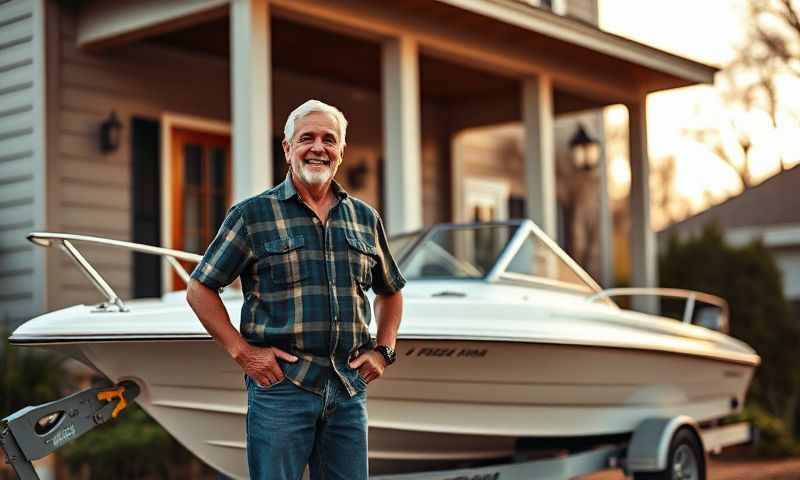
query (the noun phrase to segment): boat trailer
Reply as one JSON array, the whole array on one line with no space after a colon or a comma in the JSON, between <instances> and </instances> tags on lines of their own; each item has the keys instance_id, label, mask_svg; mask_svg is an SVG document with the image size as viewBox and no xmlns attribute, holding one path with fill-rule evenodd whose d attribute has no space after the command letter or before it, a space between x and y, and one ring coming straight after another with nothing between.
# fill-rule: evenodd
<instances>
[{"instance_id":1,"label":"boat trailer","mask_svg":"<svg viewBox=\"0 0 800 480\"><path fill-rule=\"evenodd\" d=\"M688 416L650 418L641 422L628 440L589 446L562 456L526 461L526 450L520 450L513 461L490 466L424 472L371 476L371 480L527 480L531 479L562 480L593 473L610 468L620 468L635 479L660 480L704 480L706 476L706 460L708 452L717 453L726 447L749 442L752 437L751 426L747 422L700 427ZM133 381L124 381L115 385L110 383L85 390L46 404L22 409L0 421L0 443L6 455L6 462L12 465L20 480L40 480L31 463L53 452L65 444L117 416L141 391Z\"/></svg>"},{"instance_id":2,"label":"boat trailer","mask_svg":"<svg viewBox=\"0 0 800 480\"><path fill-rule=\"evenodd\" d=\"M707 453L719 453L723 448L750 442L753 437L751 424L745 422L700 428L689 416L679 416L647 419L640 423L629 440L615 444L597 445L557 457L525 461L521 460L490 466L439 471L372 476L370 480L529 480L533 479L564 480L615 468L623 470L626 476L632 476L634 480L706 480Z\"/></svg>"},{"instance_id":3,"label":"boat trailer","mask_svg":"<svg viewBox=\"0 0 800 480\"><path fill-rule=\"evenodd\" d=\"M53 452L65 444L117 416L140 392L138 385L131 381L124 381L116 385L108 384L88 389L42 405L26 407L0 421L0 443L6 455L6 462L12 466L20 480L40 480L31 462Z\"/></svg>"}]
</instances>

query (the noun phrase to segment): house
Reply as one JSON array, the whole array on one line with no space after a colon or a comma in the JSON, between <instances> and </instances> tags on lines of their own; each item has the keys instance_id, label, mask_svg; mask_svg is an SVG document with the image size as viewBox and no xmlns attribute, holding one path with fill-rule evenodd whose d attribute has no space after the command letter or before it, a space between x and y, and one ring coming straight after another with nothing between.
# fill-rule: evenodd
<instances>
[{"instance_id":1,"label":"house","mask_svg":"<svg viewBox=\"0 0 800 480\"><path fill-rule=\"evenodd\" d=\"M589 120L607 105L625 104L630 112L631 185L633 284L652 287L656 282L655 237L649 228L646 95L656 91L712 81L717 69L599 30L596 0L408 0L389 2L362 0L128 0L11 0L0 4L0 280L0 320L15 324L38 313L77 303L97 303L101 298L62 252L32 246L25 238L30 231L81 233L202 252L229 205L281 180L285 170L279 145L286 115L308 97L338 105L350 120L345 161L338 178L350 192L381 209L390 234L415 229L425 224L466 218L475 207L493 206L493 218L502 218L513 193L514 207L552 236L557 237L556 155L566 148L558 127L586 115ZM180 280L155 259L88 245L81 250L123 298L156 295L180 287ZM469 129L516 123L525 140L521 154L497 163L462 141ZM603 258L609 258L609 231L602 233Z\"/></svg>"},{"instance_id":2,"label":"house","mask_svg":"<svg viewBox=\"0 0 800 480\"><path fill-rule=\"evenodd\" d=\"M735 246L742 246L757 240L761 241L772 254L783 275L784 293L787 300L793 303L795 312L800 312L800 196L797 192L800 187L800 165L796 165L729 199L704 211L673 224L658 233L659 243L665 243L672 234L682 237L699 235L706 225L714 223L721 227L726 241Z\"/></svg>"}]
</instances>

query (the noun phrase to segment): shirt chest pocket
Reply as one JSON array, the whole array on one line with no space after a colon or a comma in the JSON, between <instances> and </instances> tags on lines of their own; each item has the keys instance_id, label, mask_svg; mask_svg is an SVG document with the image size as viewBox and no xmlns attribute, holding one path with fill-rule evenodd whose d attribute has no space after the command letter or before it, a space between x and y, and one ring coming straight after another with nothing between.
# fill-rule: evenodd
<instances>
[{"instance_id":1,"label":"shirt chest pocket","mask_svg":"<svg viewBox=\"0 0 800 480\"><path fill-rule=\"evenodd\" d=\"M304 241L303 237L285 237L267 242L263 245L266 256L265 262L270 272L272 284L277 286L290 285L301 281L307 278L309 274L307 262L303 259Z\"/></svg>"},{"instance_id":2,"label":"shirt chest pocket","mask_svg":"<svg viewBox=\"0 0 800 480\"><path fill-rule=\"evenodd\" d=\"M377 248L366 239L349 233L345 236L348 244L348 261L352 278L366 288L370 287L372 283L372 270L377 262Z\"/></svg>"}]
</instances>

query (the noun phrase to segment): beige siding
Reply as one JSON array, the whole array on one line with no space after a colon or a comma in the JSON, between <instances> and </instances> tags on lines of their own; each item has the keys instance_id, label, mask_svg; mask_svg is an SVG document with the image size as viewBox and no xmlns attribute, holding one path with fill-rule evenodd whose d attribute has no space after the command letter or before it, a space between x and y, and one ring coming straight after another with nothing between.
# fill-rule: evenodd
<instances>
[{"instance_id":1,"label":"beige siding","mask_svg":"<svg viewBox=\"0 0 800 480\"><path fill-rule=\"evenodd\" d=\"M596 26L599 22L598 17L598 0L567 0L567 15L574 17Z\"/></svg>"},{"instance_id":2,"label":"beige siding","mask_svg":"<svg viewBox=\"0 0 800 480\"><path fill-rule=\"evenodd\" d=\"M0 3L0 282L3 286L0 296L0 324L13 326L37 313L41 306L38 301L43 275L33 247L24 237L41 221L36 195L38 176L44 174L37 166L37 156L42 154L38 130L43 127L36 121L37 102L36 95L43 79L37 76L41 69L42 56L35 47L42 41L34 37L42 34L42 28L36 29L37 22L42 22L41 13L36 2L21 0Z\"/></svg>"},{"instance_id":3,"label":"beige siding","mask_svg":"<svg viewBox=\"0 0 800 480\"><path fill-rule=\"evenodd\" d=\"M58 74L58 101L52 119L56 126L56 134L50 138L54 152L50 160L53 170L58 172L58 205L48 227L53 230L131 240L131 118L136 117L158 119L166 111L218 120L227 120L229 108L229 70L225 61L140 43L124 46L99 54L84 52L76 47L76 19L68 9L59 11ZM50 309L78 303L98 303L102 298L69 259L63 256L50 268L59 273L49 275L49 285L56 293L50 296ZM129 298L132 290L132 256L113 249L79 246L81 251L123 298ZM99 150L98 139L99 126L114 109L123 124L122 143L118 151L105 155Z\"/></svg>"}]
</instances>

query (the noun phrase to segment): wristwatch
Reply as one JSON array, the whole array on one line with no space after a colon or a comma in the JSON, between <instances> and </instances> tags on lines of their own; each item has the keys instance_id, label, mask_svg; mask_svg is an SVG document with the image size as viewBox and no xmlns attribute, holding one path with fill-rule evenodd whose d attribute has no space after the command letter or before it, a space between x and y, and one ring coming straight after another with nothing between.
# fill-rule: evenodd
<instances>
[{"instance_id":1,"label":"wristwatch","mask_svg":"<svg viewBox=\"0 0 800 480\"><path fill-rule=\"evenodd\" d=\"M382 355L384 359L387 366L393 364L396 360L396 353L394 349L386 345L378 345L373 349Z\"/></svg>"}]
</instances>

